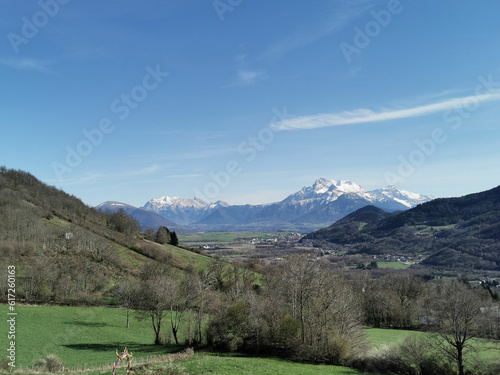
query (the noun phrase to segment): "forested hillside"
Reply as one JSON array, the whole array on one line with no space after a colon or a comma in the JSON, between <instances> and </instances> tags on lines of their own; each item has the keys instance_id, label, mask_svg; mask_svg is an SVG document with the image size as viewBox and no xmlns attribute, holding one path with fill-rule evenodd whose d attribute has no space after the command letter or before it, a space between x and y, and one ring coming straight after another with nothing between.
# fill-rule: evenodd
<instances>
[{"instance_id":1,"label":"forested hillside","mask_svg":"<svg viewBox=\"0 0 500 375\"><path fill-rule=\"evenodd\" d=\"M444 268L457 268L483 270L500 270L500 186L491 190L458 198L438 199L420 205L407 211L391 214L386 213L376 207L366 207L357 211L329 227L309 234L303 241L313 240L324 246L341 246L351 253L378 254L421 254L428 257L421 265Z\"/></svg>"},{"instance_id":2,"label":"forested hillside","mask_svg":"<svg viewBox=\"0 0 500 375\"><path fill-rule=\"evenodd\" d=\"M101 304L104 297L109 296L113 287L121 279L127 277L138 278L142 267L145 263L155 260L169 265L183 273L212 261L212 259L169 245L174 234L162 227L157 233L161 237L155 238L154 232L141 233L136 221L122 211L104 213L86 205L75 197L41 182L29 173L0 167L0 262L2 266L15 265L18 271L17 297L28 302L44 302ZM1 286L3 299L6 286L2 280Z\"/></svg>"}]
</instances>

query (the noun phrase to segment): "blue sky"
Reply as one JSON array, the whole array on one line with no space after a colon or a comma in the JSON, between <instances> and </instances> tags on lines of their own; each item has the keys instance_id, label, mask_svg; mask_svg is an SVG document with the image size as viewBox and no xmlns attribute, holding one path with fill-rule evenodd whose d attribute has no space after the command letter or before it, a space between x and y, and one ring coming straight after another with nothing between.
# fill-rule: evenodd
<instances>
[{"instance_id":1,"label":"blue sky","mask_svg":"<svg viewBox=\"0 0 500 375\"><path fill-rule=\"evenodd\" d=\"M5 0L0 6L0 165L28 171L48 184L55 185L93 205L112 199L139 206L152 198L167 195L188 198L196 194L209 201L224 200L232 204L274 202L314 182L315 178L350 179L371 190L394 183L398 188L439 197L458 196L499 186L500 156L500 4L494 0L470 1L393 0L385 1L167 0L136 1L60 0L23 1Z\"/></svg>"}]
</instances>

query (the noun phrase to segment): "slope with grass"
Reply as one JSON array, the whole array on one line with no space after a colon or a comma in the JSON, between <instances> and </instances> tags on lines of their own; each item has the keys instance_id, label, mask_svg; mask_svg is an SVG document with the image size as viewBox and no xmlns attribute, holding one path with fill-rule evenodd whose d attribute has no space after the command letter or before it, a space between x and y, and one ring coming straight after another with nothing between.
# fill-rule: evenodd
<instances>
[{"instance_id":1,"label":"slope with grass","mask_svg":"<svg viewBox=\"0 0 500 375\"><path fill-rule=\"evenodd\" d=\"M137 223L124 212L105 213L88 206L75 197L43 183L29 173L0 167L0 266L16 265L19 274L17 298L28 303L71 303L102 304L103 298L110 297L113 289L119 280L125 277L137 278L143 265L152 260L160 261L180 270L180 274L205 268L213 259L175 246L163 245L146 240ZM5 301L5 294L0 292L0 302ZM5 288L4 281L0 280L0 289Z\"/></svg>"},{"instance_id":2,"label":"slope with grass","mask_svg":"<svg viewBox=\"0 0 500 375\"><path fill-rule=\"evenodd\" d=\"M107 364L110 368L116 359L115 350L121 351L126 346L137 362L152 355L158 356L180 351L181 347L170 345L153 345L154 335L149 321L138 321L133 319L129 329L125 328L126 311L121 309L98 307L91 308L42 306L19 306L16 345L17 353L16 368L31 366L38 360L50 354L56 354L69 369L77 366L90 368ZM176 363L177 367L190 374L212 373L217 374L311 374L316 373L345 375L350 374L362 374L358 371L344 367L296 363L280 359L252 357L238 355L201 353L191 358ZM165 368L166 364L138 366L135 374L149 373L148 369ZM2 334L0 342L7 348L7 335ZM168 319L165 318L164 332L168 333ZM3 305L0 311L5 315L8 306ZM109 373L109 370L91 372L96 374Z\"/></svg>"},{"instance_id":3,"label":"slope with grass","mask_svg":"<svg viewBox=\"0 0 500 375\"><path fill-rule=\"evenodd\" d=\"M32 366L35 361L51 354L57 355L67 367L72 368L76 366L90 368L107 364L111 369L111 363L116 360L115 350L122 351L126 346L137 361L143 360L152 355L158 356L180 351L182 347L171 345L153 345L154 336L150 320L140 321L133 318L129 329L125 328L126 311L118 308L92 307L18 306L16 342L17 356L17 367ZM300 374L318 373L331 374L361 374L362 372L344 367L308 364L303 364L280 359L253 357L234 354L200 353L189 359L174 363L178 368L189 374L211 373L218 374L273 374L277 373ZM366 329L367 336L373 349L379 349L385 346L395 347L409 336L426 337L427 333L412 331L384 329ZM483 361L495 361L500 355L500 341L477 339L475 343L479 358ZM139 367L136 375L146 373L169 365L163 364ZM7 347L7 334L0 332L0 346ZM163 330L165 337L169 335L168 315L164 321ZM0 313L6 316L7 306L2 304ZM182 326L181 331L181 341L185 334L188 326ZM105 373L97 371L96 374Z\"/></svg>"},{"instance_id":4,"label":"slope with grass","mask_svg":"<svg viewBox=\"0 0 500 375\"><path fill-rule=\"evenodd\" d=\"M207 354L202 353L188 359L176 362L170 365L166 364L151 366L139 366L135 371L136 375L158 373L160 367L165 371L172 367L172 374L203 374L226 375L273 375L277 374L300 375L314 375L318 374L331 375L360 375L364 372L346 367L327 365L319 365L293 362L275 358L241 356L235 355Z\"/></svg>"},{"instance_id":5,"label":"slope with grass","mask_svg":"<svg viewBox=\"0 0 500 375\"><path fill-rule=\"evenodd\" d=\"M174 346L162 346L154 345L154 334L149 320L139 321L133 317L136 313L132 313L130 328L125 327L126 313L124 309L100 307L68 307L46 306L18 306L16 320L16 342L17 366L32 366L35 361L51 354L57 355L66 366L92 366L116 361L115 349L121 351L126 345L137 359L151 355L161 355L177 351L181 348ZM163 332L168 335L169 331L168 317L165 317ZM7 347L7 334L2 334L1 338L2 346ZM7 307L2 305L1 311L6 317Z\"/></svg>"}]
</instances>

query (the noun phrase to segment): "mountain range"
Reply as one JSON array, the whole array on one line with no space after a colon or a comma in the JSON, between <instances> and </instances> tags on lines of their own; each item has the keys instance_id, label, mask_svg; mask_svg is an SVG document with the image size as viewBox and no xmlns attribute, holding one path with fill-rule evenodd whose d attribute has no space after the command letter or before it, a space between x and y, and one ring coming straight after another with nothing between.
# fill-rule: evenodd
<instances>
[{"instance_id":1,"label":"mountain range","mask_svg":"<svg viewBox=\"0 0 500 375\"><path fill-rule=\"evenodd\" d=\"M427 256L421 264L425 266L455 268L474 270L500 270L500 186L493 189L456 198L443 198L430 201L403 212L389 213L375 206L366 206L352 213L328 227L309 234L300 241L311 242L324 248L331 248L351 254L366 254L370 255L389 254L417 254Z\"/></svg>"},{"instance_id":2,"label":"mountain range","mask_svg":"<svg viewBox=\"0 0 500 375\"><path fill-rule=\"evenodd\" d=\"M143 230L149 227L157 229L158 227L163 226L175 231L179 231L182 233L183 229L181 226L150 210L143 208L138 208L124 203L113 201L108 201L95 207L97 209L106 212L116 212L122 209L123 211L137 220Z\"/></svg>"},{"instance_id":3,"label":"mountain range","mask_svg":"<svg viewBox=\"0 0 500 375\"><path fill-rule=\"evenodd\" d=\"M320 178L312 184L276 203L256 205L231 205L222 201L208 203L197 197L190 199L166 196L149 200L143 207L138 208L119 202L105 202L96 207L104 211L115 211L122 208L140 222L142 227L150 226L154 228L163 225L179 230L185 229L207 231L259 231L290 230L306 232L328 226L360 208L370 204L390 212L405 210L433 199L429 196L400 190L393 186L370 191L351 181L339 181Z\"/></svg>"}]
</instances>

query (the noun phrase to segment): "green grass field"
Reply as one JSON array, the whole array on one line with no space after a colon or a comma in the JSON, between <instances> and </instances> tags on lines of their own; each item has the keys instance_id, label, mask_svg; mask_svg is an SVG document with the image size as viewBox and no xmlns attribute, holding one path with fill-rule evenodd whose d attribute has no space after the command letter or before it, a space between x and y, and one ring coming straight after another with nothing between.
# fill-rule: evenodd
<instances>
[{"instance_id":1,"label":"green grass field","mask_svg":"<svg viewBox=\"0 0 500 375\"><path fill-rule=\"evenodd\" d=\"M391 347L394 347L401 343L405 338L410 336L423 337L429 334L427 333L416 331L370 328L365 330L372 348L379 348L384 345ZM476 339L475 338L474 343L475 348L480 359L484 361L497 360L500 358L500 341L496 340Z\"/></svg>"},{"instance_id":2,"label":"green grass field","mask_svg":"<svg viewBox=\"0 0 500 375\"><path fill-rule=\"evenodd\" d=\"M404 262L377 262L378 268L383 269L383 268L402 269L407 269L407 268L411 267L411 265L403 263Z\"/></svg>"},{"instance_id":3,"label":"green grass field","mask_svg":"<svg viewBox=\"0 0 500 375\"><path fill-rule=\"evenodd\" d=\"M413 335L424 335L426 334L421 332L415 331L401 330L397 330L374 328L370 328L365 330L366 333L372 348L379 348L383 345L386 345L390 347L396 346L400 343L407 337Z\"/></svg>"},{"instance_id":4,"label":"green grass field","mask_svg":"<svg viewBox=\"0 0 500 375\"><path fill-rule=\"evenodd\" d=\"M203 374L236 375L244 374L253 375L277 375L275 374L302 375L324 374L333 375L355 375L362 374L363 372L345 367L326 365L320 365L297 363L274 358L248 357L244 356L226 355L209 355L201 353L191 358L174 363L173 366L179 370L189 374Z\"/></svg>"},{"instance_id":5,"label":"green grass field","mask_svg":"<svg viewBox=\"0 0 500 375\"><path fill-rule=\"evenodd\" d=\"M179 234L178 237L181 244L192 245L196 245L202 243L224 243L242 241L248 241L254 238L261 238L266 239L273 238L280 234L282 235L289 232L199 232L195 233Z\"/></svg>"},{"instance_id":6,"label":"green grass field","mask_svg":"<svg viewBox=\"0 0 500 375\"><path fill-rule=\"evenodd\" d=\"M194 252L190 251L170 245L163 245L166 247L166 251L172 255L172 260L174 264L179 264L184 267L188 265L192 265L196 270L200 270L206 268L210 263L215 262L215 259L207 256L198 254Z\"/></svg>"},{"instance_id":7,"label":"green grass field","mask_svg":"<svg viewBox=\"0 0 500 375\"><path fill-rule=\"evenodd\" d=\"M108 374L116 358L115 350L121 352L126 345L137 361L150 355L162 355L182 350L175 346L153 346L153 332L149 321L138 321L132 317L130 328L125 329L126 311L118 308L93 307L17 306L16 329L16 366L23 368L33 365L34 361L50 354L56 354L68 368L77 366L90 368L107 363L108 370L88 372L91 374ZM274 358L262 358L233 355L200 353L188 359L177 362L173 366L189 374L201 374L205 373L216 374L311 374L356 375L362 372L342 367L296 363ZM136 374L147 373L149 367L156 369L167 366L166 364L143 365L143 370L137 371ZM2 347L8 348L7 334L2 332ZM2 305L0 309L6 317L7 306ZM169 330L168 321L164 320L165 333ZM126 371L121 369L119 373Z\"/></svg>"},{"instance_id":8,"label":"green grass field","mask_svg":"<svg viewBox=\"0 0 500 375\"><path fill-rule=\"evenodd\" d=\"M136 321L135 313L131 311L131 321L129 329L125 328L126 318L126 310L116 308L92 307L88 308L72 307L28 306L17 306L16 327L16 364L24 366L31 366L33 361L44 357L49 354L56 354L67 366L82 365L95 365L116 360L115 349L121 352L126 345L136 358L178 351L176 346L155 346L153 330L150 321ZM7 343L7 333L1 335L2 347L8 348ZM168 332L170 322L165 320L164 332ZM7 317L7 306L2 306L3 315Z\"/></svg>"},{"instance_id":9,"label":"green grass field","mask_svg":"<svg viewBox=\"0 0 500 375\"><path fill-rule=\"evenodd\" d=\"M227 375L274 375L278 374L297 375L311 375L315 374L334 375L359 375L364 374L364 372L345 367L328 365L319 365L295 362L269 357L253 357L235 354L206 353L202 352L196 354L190 358L176 361L173 363L155 363L139 364L132 367L133 371L135 375L160 374L170 373L178 375L183 374L189 375L202 374ZM94 375L109 374L109 370L101 370L97 371L88 372L89 375ZM121 368L117 370L117 374L125 374L127 369Z\"/></svg>"},{"instance_id":10,"label":"green grass field","mask_svg":"<svg viewBox=\"0 0 500 375\"><path fill-rule=\"evenodd\" d=\"M132 311L130 329L125 329L126 311L118 308L94 307L16 306L16 365L25 368L32 365L34 361L50 354L56 354L67 367L83 366L92 367L107 363L110 369L112 364L116 359L115 350L122 351L126 345L137 361L150 355L162 355L179 351L180 347L172 346L153 346L154 338L150 320L138 321ZM204 373L219 374L317 374L362 374L355 370L342 367L302 364L274 358L264 358L233 355L198 353L194 357L174 363L188 374L200 374ZM412 331L381 329L366 329L367 336L373 349L383 345L394 346L410 335L426 335L426 333ZM478 354L482 360L488 361L500 358L500 341L477 340L476 345ZM8 348L7 324L0 331L0 342L4 348ZM169 321L167 316L164 321L164 334L169 332ZM2 304L0 311L7 317L7 306ZM148 372L147 367L137 374ZM166 366L164 363L154 366Z\"/></svg>"},{"instance_id":11,"label":"green grass field","mask_svg":"<svg viewBox=\"0 0 500 375\"><path fill-rule=\"evenodd\" d=\"M213 353L198 353L187 359L176 361L173 363L150 363L132 366L134 375L179 374L188 375L206 374L223 375L274 375L278 374L297 375L311 375L315 374L334 375L358 375L365 374L365 372L345 367L328 365L319 365L293 362L276 358L262 357L254 357L235 355L229 355ZM103 370L87 372L88 375L99 375L109 374L111 370ZM117 375L126 373L126 368L118 368Z\"/></svg>"}]
</instances>

